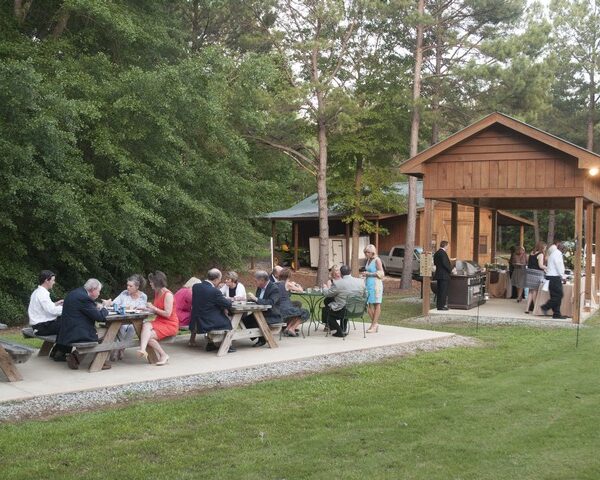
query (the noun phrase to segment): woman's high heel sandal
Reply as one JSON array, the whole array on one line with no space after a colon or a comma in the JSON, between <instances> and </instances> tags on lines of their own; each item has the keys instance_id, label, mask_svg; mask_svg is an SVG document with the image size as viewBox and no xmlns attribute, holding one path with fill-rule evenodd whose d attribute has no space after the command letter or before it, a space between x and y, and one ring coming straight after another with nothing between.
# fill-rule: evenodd
<instances>
[{"instance_id":1,"label":"woman's high heel sandal","mask_svg":"<svg viewBox=\"0 0 600 480\"><path fill-rule=\"evenodd\" d=\"M378 325L374 327L370 327L367 331L366 329L366 333L377 333L378 331L379 325Z\"/></svg>"},{"instance_id":2,"label":"woman's high heel sandal","mask_svg":"<svg viewBox=\"0 0 600 480\"><path fill-rule=\"evenodd\" d=\"M164 360L156 362L156 366L162 366L167 364L168 362L170 357L167 355L164 359Z\"/></svg>"},{"instance_id":3,"label":"woman's high heel sandal","mask_svg":"<svg viewBox=\"0 0 600 480\"><path fill-rule=\"evenodd\" d=\"M148 357L148 353L147 351L139 350L137 351L137 355L141 358L147 359Z\"/></svg>"}]
</instances>

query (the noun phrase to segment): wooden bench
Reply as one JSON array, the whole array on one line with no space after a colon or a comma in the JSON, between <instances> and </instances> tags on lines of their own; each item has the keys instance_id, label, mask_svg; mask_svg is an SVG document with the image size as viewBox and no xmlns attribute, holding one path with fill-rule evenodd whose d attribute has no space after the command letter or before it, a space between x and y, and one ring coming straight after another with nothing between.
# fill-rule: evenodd
<instances>
[{"instance_id":1,"label":"wooden bench","mask_svg":"<svg viewBox=\"0 0 600 480\"><path fill-rule=\"evenodd\" d=\"M236 340L250 338L255 338L263 336L262 331L258 328L253 328L249 329L237 330L233 333L233 340ZM207 333L207 337L214 343L218 343L222 342L226 334L229 333L229 330L215 330ZM283 323L278 323L276 324L269 324L269 328L273 335L281 332L283 328L287 324Z\"/></svg>"},{"instance_id":2,"label":"wooden bench","mask_svg":"<svg viewBox=\"0 0 600 480\"><path fill-rule=\"evenodd\" d=\"M56 342L56 335L43 336L35 334L32 327L24 327L21 331L24 338L33 338L43 340L43 343L38 353L38 356L47 356L51 353L52 348Z\"/></svg>"},{"instance_id":3,"label":"wooden bench","mask_svg":"<svg viewBox=\"0 0 600 480\"><path fill-rule=\"evenodd\" d=\"M9 381L19 381L23 379L22 375L18 371L15 364L24 363L29 359L35 350L30 347L13 342L2 340L0 340L0 370L2 370L7 377Z\"/></svg>"}]
</instances>

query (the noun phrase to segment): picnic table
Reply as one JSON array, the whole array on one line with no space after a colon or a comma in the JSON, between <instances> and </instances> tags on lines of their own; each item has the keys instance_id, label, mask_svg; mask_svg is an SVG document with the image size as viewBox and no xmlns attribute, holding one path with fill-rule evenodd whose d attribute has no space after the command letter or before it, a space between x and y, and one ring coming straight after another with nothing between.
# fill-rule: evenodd
<instances>
[{"instance_id":1,"label":"picnic table","mask_svg":"<svg viewBox=\"0 0 600 480\"><path fill-rule=\"evenodd\" d=\"M109 314L105 320L107 328L101 343L87 347L77 347L78 353L87 354L93 354L94 356L89 368L89 372L95 372L100 371L108 358L111 351L138 346L139 340L122 341L117 338L119 330L122 325L132 324L138 337L140 338L143 321L152 314L148 312L137 312L139 313ZM157 356L153 348L147 346L149 363L156 363Z\"/></svg>"},{"instance_id":2,"label":"picnic table","mask_svg":"<svg viewBox=\"0 0 600 480\"><path fill-rule=\"evenodd\" d=\"M227 331L214 331L208 333L208 337L214 342L222 341L217 356L223 356L227 354L233 340L258 337L264 336L265 339L270 348L277 348L278 346L272 334L271 329L264 316L263 312L271 308L271 305L261 305L250 302L233 302L232 306L228 309L234 314L231 320L232 329ZM245 313L253 313L258 324L258 328L246 328L243 323L242 318Z\"/></svg>"},{"instance_id":3,"label":"picnic table","mask_svg":"<svg viewBox=\"0 0 600 480\"><path fill-rule=\"evenodd\" d=\"M24 379L16 367L16 363L23 363L28 360L34 351L35 350L27 346L16 343L10 341L0 340L0 371L4 372L9 382L19 381ZM0 323L0 330L7 329L7 325Z\"/></svg>"},{"instance_id":4,"label":"picnic table","mask_svg":"<svg viewBox=\"0 0 600 480\"><path fill-rule=\"evenodd\" d=\"M315 324L314 330L318 330L318 326L321 322L321 308L323 304L325 297L322 290L310 290L308 289L303 292L292 292L292 295L298 296L305 299L309 312L309 318L310 322ZM308 331L308 335L310 335L310 325L309 323Z\"/></svg>"}]
</instances>

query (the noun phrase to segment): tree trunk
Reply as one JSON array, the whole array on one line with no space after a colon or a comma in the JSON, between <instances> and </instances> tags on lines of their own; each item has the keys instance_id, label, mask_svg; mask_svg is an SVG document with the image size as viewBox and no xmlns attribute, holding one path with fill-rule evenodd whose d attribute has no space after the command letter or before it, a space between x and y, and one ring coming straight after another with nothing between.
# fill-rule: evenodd
<instances>
[{"instance_id":1,"label":"tree trunk","mask_svg":"<svg viewBox=\"0 0 600 480\"><path fill-rule=\"evenodd\" d=\"M358 276L359 272L359 263L358 259L359 249L360 223L358 219L360 212L361 189L363 172L363 162L361 157L356 159L356 166L354 190L355 197L354 202L354 216L352 224L352 241L351 262L352 276Z\"/></svg>"},{"instance_id":2,"label":"tree trunk","mask_svg":"<svg viewBox=\"0 0 600 480\"><path fill-rule=\"evenodd\" d=\"M440 118L439 109L441 94L441 74L442 64L443 42L441 27L436 28L435 64L434 89L432 93L432 104L431 108L432 112L432 121L431 144L433 145L439 142L439 128Z\"/></svg>"},{"instance_id":3,"label":"tree trunk","mask_svg":"<svg viewBox=\"0 0 600 480\"><path fill-rule=\"evenodd\" d=\"M31 6L33 0L28 0L24 2L21 0L14 0L14 14L19 24L22 24L25 20L27 16Z\"/></svg>"},{"instance_id":4,"label":"tree trunk","mask_svg":"<svg viewBox=\"0 0 600 480\"><path fill-rule=\"evenodd\" d=\"M555 234L555 210L549 210L548 221L548 225L547 244L550 245L553 243Z\"/></svg>"},{"instance_id":5,"label":"tree trunk","mask_svg":"<svg viewBox=\"0 0 600 480\"><path fill-rule=\"evenodd\" d=\"M325 94L320 84L321 81L319 67L319 45L317 41L311 51L311 77L317 102L317 113L318 145L319 149L318 156L317 189L319 220L319 256L317 274L317 285L322 285L328 280L329 260L329 239L328 216L327 179L327 123L325 111ZM315 39L319 38L321 30L320 18L317 22L315 33Z\"/></svg>"},{"instance_id":6,"label":"tree trunk","mask_svg":"<svg viewBox=\"0 0 600 480\"><path fill-rule=\"evenodd\" d=\"M534 241L536 245L540 240L540 236L539 225L538 214L537 210L533 210L533 220L534 226L533 224L534 234Z\"/></svg>"},{"instance_id":7,"label":"tree trunk","mask_svg":"<svg viewBox=\"0 0 600 480\"><path fill-rule=\"evenodd\" d=\"M329 258L329 239L328 216L328 205L326 181L327 175L327 137L325 120L321 117L318 121L319 164L318 166L317 183L318 208L319 212L319 258L317 274L317 285L322 285L328 280ZM317 92L317 98L321 97L322 102L322 92Z\"/></svg>"},{"instance_id":8,"label":"tree trunk","mask_svg":"<svg viewBox=\"0 0 600 480\"><path fill-rule=\"evenodd\" d=\"M587 149L593 152L594 146L594 138L595 116L595 99L596 91L595 80L595 70L593 66L592 66L590 74L589 93L589 108L588 112L587 133ZM593 57L594 63L596 59Z\"/></svg>"},{"instance_id":9,"label":"tree trunk","mask_svg":"<svg viewBox=\"0 0 600 480\"><path fill-rule=\"evenodd\" d=\"M416 228L416 190L417 182L416 177L410 175L408 184L409 188L408 201L407 230L405 244L405 251L401 284L400 289L409 289L412 285L412 281L413 253L415 244ZM418 152L418 144L420 120L420 114L418 102L420 97L421 83L421 75L423 55L423 36L424 26L420 17L416 32L415 65L413 81L413 106L410 141L410 158L414 157ZM422 17L424 13L424 0L418 0L418 14ZM430 250L429 239L423 239L423 246L427 252Z\"/></svg>"},{"instance_id":10,"label":"tree trunk","mask_svg":"<svg viewBox=\"0 0 600 480\"><path fill-rule=\"evenodd\" d=\"M193 0L191 8L193 9L191 17L191 30L192 28L191 37L192 37L191 42L191 49L194 53L198 50L199 44L199 14L200 16L199 7L199 0Z\"/></svg>"},{"instance_id":11,"label":"tree trunk","mask_svg":"<svg viewBox=\"0 0 600 480\"><path fill-rule=\"evenodd\" d=\"M63 33L67 26L70 15L70 11L62 9L60 13L56 24L50 36L52 39L56 39L60 37Z\"/></svg>"}]
</instances>

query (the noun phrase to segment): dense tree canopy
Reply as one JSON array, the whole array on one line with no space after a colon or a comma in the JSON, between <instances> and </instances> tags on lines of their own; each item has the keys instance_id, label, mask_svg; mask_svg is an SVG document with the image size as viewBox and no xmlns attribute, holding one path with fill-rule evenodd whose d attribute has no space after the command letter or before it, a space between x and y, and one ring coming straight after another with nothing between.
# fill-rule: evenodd
<instances>
[{"instance_id":1,"label":"dense tree canopy","mask_svg":"<svg viewBox=\"0 0 600 480\"><path fill-rule=\"evenodd\" d=\"M161 269L178 279L213 266L238 266L265 246L268 226L254 219L259 213L286 207L318 189L324 206L328 194L351 211L348 220L368 231L365 215L382 209L398 211L406 206L381 195L396 179L395 167L408 156L411 112L420 112L420 149L439 140L494 109L508 113L581 145L597 149L597 82L600 14L595 1L555 0L546 6L520 0L425 0L424 15L417 15L417 0L105 0L0 0L0 226L0 321L20 321L38 270L47 267L59 273L59 294L94 275L115 291L129 273ZM422 92L416 104L412 99L416 24L423 27ZM558 212L556 225L562 236L573 230L571 212ZM548 212L538 212L541 235L545 235ZM502 240L512 241L508 230Z\"/></svg>"}]
</instances>

